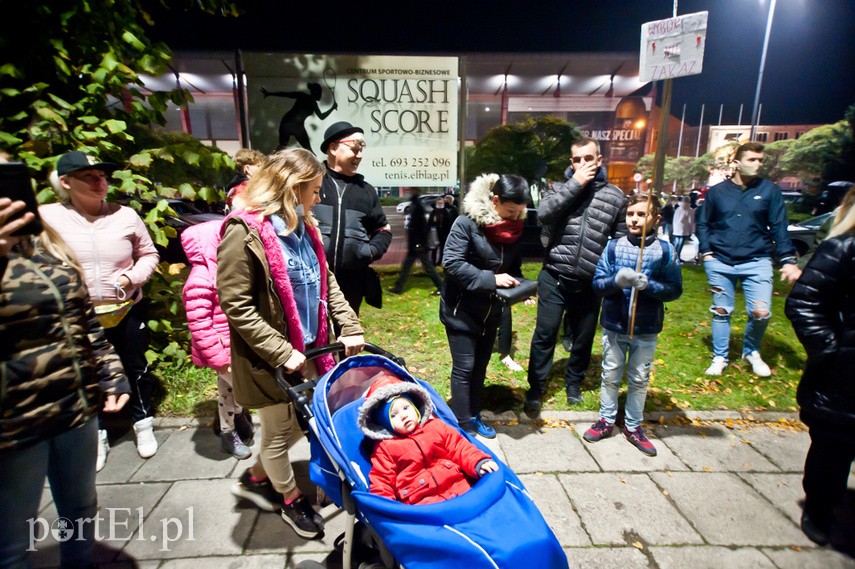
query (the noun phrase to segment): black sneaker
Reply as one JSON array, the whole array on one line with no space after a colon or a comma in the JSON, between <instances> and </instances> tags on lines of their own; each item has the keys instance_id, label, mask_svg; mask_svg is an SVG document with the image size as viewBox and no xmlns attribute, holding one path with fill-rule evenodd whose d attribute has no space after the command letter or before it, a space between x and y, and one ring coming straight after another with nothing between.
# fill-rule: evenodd
<instances>
[{"instance_id":1,"label":"black sneaker","mask_svg":"<svg viewBox=\"0 0 855 569\"><path fill-rule=\"evenodd\" d=\"M541 401L537 399L529 399L527 398L524 403L524 412L527 417L532 420L537 420L540 416L542 405Z\"/></svg>"},{"instance_id":2,"label":"black sneaker","mask_svg":"<svg viewBox=\"0 0 855 569\"><path fill-rule=\"evenodd\" d=\"M566 391L567 403L570 405L580 404L583 401L580 386L574 384L566 387Z\"/></svg>"},{"instance_id":3,"label":"black sneaker","mask_svg":"<svg viewBox=\"0 0 855 569\"><path fill-rule=\"evenodd\" d=\"M323 532L323 527L317 523L317 519L318 515L310 505L303 494L288 504L282 504L280 512L282 519L292 527L299 536L307 539L311 539L319 536Z\"/></svg>"},{"instance_id":4,"label":"black sneaker","mask_svg":"<svg viewBox=\"0 0 855 569\"><path fill-rule=\"evenodd\" d=\"M252 502L258 507L267 511L274 512L279 510L284 500L283 496L274 489L269 479L258 482L252 482L249 470L246 470L233 485L230 490L232 494L238 497L246 499Z\"/></svg>"},{"instance_id":5,"label":"black sneaker","mask_svg":"<svg viewBox=\"0 0 855 569\"><path fill-rule=\"evenodd\" d=\"M803 511L800 525L803 532L809 539L820 546L824 546L829 543L831 531L830 523L823 523L809 515L807 511Z\"/></svg>"},{"instance_id":6,"label":"black sneaker","mask_svg":"<svg viewBox=\"0 0 855 569\"><path fill-rule=\"evenodd\" d=\"M254 442L254 427L252 421L252 415L247 409L234 416L234 427L242 441L248 446L252 446Z\"/></svg>"}]
</instances>

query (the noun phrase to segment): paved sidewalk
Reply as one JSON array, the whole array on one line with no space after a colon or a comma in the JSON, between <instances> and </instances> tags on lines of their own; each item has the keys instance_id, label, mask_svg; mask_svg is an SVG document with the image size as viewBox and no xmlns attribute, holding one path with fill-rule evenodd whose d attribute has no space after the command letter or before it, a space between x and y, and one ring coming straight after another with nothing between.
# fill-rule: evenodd
<instances>
[{"instance_id":1,"label":"paved sidewalk","mask_svg":"<svg viewBox=\"0 0 855 569\"><path fill-rule=\"evenodd\" d=\"M487 444L519 474L566 551L571 567L674 568L855 568L855 560L827 548L817 548L798 528L802 499L801 472L809 440L807 433L793 428L797 423L793 414L759 414L752 418L768 422L752 426L735 412L695 413L690 418L651 424L649 431L659 456L646 458L619 434L592 445L581 440L581 434L596 418L594 413L546 412L543 425L535 426L510 413L491 418L501 421L498 438ZM188 419L160 419L156 433L161 449L149 461L138 458L130 433L114 444L98 482L104 540L98 552L104 567L137 567L148 569L290 568L312 559L334 569L341 566L340 554L333 545L343 530L345 516L332 505L322 510L328 531L321 541L300 540L278 517L233 497L228 490L234 479L256 459L237 461L223 453L209 427ZM59 562L57 544L49 535L32 555L35 567L53 567ZM307 480L308 444L303 440L291 453L301 484ZM40 516L51 524L57 514L46 491ZM106 519L113 515L113 536L108 535Z\"/></svg>"}]
</instances>

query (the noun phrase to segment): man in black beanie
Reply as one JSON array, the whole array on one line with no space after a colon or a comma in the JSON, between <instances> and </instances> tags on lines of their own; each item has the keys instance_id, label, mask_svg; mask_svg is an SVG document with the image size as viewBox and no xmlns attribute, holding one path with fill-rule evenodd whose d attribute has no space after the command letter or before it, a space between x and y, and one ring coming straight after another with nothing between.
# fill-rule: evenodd
<instances>
[{"instance_id":1,"label":"man in black beanie","mask_svg":"<svg viewBox=\"0 0 855 569\"><path fill-rule=\"evenodd\" d=\"M341 289L354 311L358 314L363 298L371 306L382 308L382 292L379 277L370 264L383 256L391 243L392 237L391 230L381 206L376 190L357 171L366 146L363 129L356 127L345 121L333 123L326 131L320 149L327 154L326 170L320 194L321 202L312 209L324 238L327 261Z\"/></svg>"}]
</instances>

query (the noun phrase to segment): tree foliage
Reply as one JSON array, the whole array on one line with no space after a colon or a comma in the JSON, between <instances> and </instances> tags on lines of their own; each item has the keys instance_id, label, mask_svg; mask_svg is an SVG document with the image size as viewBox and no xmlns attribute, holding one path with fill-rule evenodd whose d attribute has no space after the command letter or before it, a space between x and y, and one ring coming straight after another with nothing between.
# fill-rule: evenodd
<instances>
[{"instance_id":1,"label":"tree foliage","mask_svg":"<svg viewBox=\"0 0 855 569\"><path fill-rule=\"evenodd\" d=\"M532 183L541 178L553 180L563 179L563 173L567 167L571 144L582 135L576 126L564 120L550 116L530 118L518 123L494 127L478 142L467 166L467 177L470 181L481 174L490 172L521 175Z\"/></svg>"},{"instance_id":2,"label":"tree foliage","mask_svg":"<svg viewBox=\"0 0 855 569\"><path fill-rule=\"evenodd\" d=\"M780 160L780 167L782 171L801 178L809 184L824 180L828 182L835 180L826 178L826 171L838 169L842 166L843 152L852 139L852 129L847 121L842 120L833 124L820 126L806 133L794 142Z\"/></svg>"},{"instance_id":3,"label":"tree foliage","mask_svg":"<svg viewBox=\"0 0 855 569\"><path fill-rule=\"evenodd\" d=\"M685 194L694 186L702 185L709 176L709 168L714 159L711 152L697 158L693 158L685 156L678 158L667 156L665 157L662 192L671 193L672 189L679 194ZM644 156L637 163L635 171L642 174L644 179L654 179L655 154L651 153Z\"/></svg>"},{"instance_id":4,"label":"tree foliage","mask_svg":"<svg viewBox=\"0 0 855 569\"><path fill-rule=\"evenodd\" d=\"M12 7L3 6L6 25L0 43L3 59L0 69L0 148L26 163L36 180L40 201L56 199L46 180L60 154L77 149L122 166L113 176L111 196L139 209L139 202L177 197L218 201L224 196L215 186L223 184L233 172L233 163L227 155L186 135L162 131L168 102L179 106L193 101L188 91L149 92L144 88L141 75L159 76L168 71L172 55L167 45L149 40L145 33L154 23L140 0L44 0L19 2ZM167 359L187 359L182 346L176 341L169 318L179 311L174 290L160 294L171 287L163 266L148 284L147 292L154 301L150 327L154 333L152 353L167 354ZM166 216L175 213L162 201L144 218L155 241L163 246L176 230L163 224ZM178 9L192 7L211 14L238 15L233 4L226 0L182 0ZM175 3L164 0L150 0L175 10Z\"/></svg>"}]
</instances>

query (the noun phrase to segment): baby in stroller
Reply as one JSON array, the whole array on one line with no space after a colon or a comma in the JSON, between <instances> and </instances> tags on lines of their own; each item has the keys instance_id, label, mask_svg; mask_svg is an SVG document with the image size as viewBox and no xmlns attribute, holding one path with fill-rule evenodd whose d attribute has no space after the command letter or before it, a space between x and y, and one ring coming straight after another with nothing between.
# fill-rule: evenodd
<instances>
[{"instance_id":1,"label":"baby in stroller","mask_svg":"<svg viewBox=\"0 0 855 569\"><path fill-rule=\"evenodd\" d=\"M432 417L433 404L427 390L415 383L405 382L389 371L382 371L375 376L358 413L357 422L363 433L369 438L377 441L371 455L370 492L408 504L428 504L438 502L461 495L470 489L473 481L500 468L491 456L477 448L442 420Z\"/></svg>"}]
</instances>

